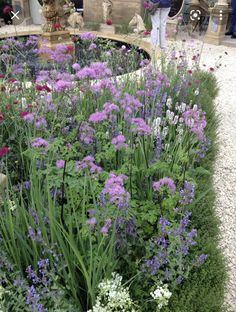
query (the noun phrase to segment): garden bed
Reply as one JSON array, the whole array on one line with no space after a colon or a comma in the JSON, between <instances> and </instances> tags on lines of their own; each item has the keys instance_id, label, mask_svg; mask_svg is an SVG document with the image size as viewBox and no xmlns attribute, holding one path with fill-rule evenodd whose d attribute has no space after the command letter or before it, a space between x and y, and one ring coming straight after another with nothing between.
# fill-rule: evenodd
<instances>
[{"instance_id":1,"label":"garden bed","mask_svg":"<svg viewBox=\"0 0 236 312\"><path fill-rule=\"evenodd\" d=\"M1 171L9 176L9 185L1 211L0 227L1 241L1 301L3 311L120 311L158 311L195 312L223 311L223 298L225 274L224 264L217 245L217 221L213 210L214 194L212 187L212 174L215 150L217 120L214 111L214 103L217 87L213 74L199 71L197 57L192 69L188 68L184 50L180 56L174 54L161 62L161 71L155 70L144 61L139 82L127 79L123 84L110 79L114 73L103 63L92 64L85 70L76 63L72 65L74 72L71 76L70 70L41 73L29 88L25 88L25 74L20 72L9 78L1 74L0 89L4 96L1 100L0 139Z\"/></svg>"}]
</instances>

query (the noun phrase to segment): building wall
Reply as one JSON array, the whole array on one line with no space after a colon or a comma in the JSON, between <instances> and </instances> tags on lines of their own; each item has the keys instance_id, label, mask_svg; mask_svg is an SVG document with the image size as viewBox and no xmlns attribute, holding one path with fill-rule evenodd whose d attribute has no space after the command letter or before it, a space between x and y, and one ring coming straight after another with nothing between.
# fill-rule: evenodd
<instances>
[{"instance_id":1,"label":"building wall","mask_svg":"<svg viewBox=\"0 0 236 312\"><path fill-rule=\"evenodd\" d=\"M113 0L113 4L112 19L114 24L117 24L128 23L134 15L136 13L143 15L143 4L144 0ZM84 1L84 18L85 22L103 22L102 2L104 2L101 0L88 0Z\"/></svg>"}]
</instances>

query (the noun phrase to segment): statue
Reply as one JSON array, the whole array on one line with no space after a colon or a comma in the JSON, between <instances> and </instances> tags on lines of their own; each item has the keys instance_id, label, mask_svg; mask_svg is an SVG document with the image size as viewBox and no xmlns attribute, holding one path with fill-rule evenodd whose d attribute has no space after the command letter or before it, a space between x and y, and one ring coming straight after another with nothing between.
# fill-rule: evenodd
<instances>
[{"instance_id":1,"label":"statue","mask_svg":"<svg viewBox=\"0 0 236 312\"><path fill-rule=\"evenodd\" d=\"M145 32L146 30L142 17L138 14L136 12L134 16L129 23L130 28L131 27L135 27L133 31L138 34Z\"/></svg>"},{"instance_id":2,"label":"statue","mask_svg":"<svg viewBox=\"0 0 236 312\"><path fill-rule=\"evenodd\" d=\"M77 24L77 28L80 30L84 27L84 23L83 18L81 14L77 12L75 12L71 14L70 15L67 21L68 21L68 23L72 28L76 28L76 26Z\"/></svg>"},{"instance_id":3,"label":"statue","mask_svg":"<svg viewBox=\"0 0 236 312\"><path fill-rule=\"evenodd\" d=\"M111 20L112 10L113 5L112 0L103 0L103 19L105 24L110 18Z\"/></svg>"},{"instance_id":4,"label":"statue","mask_svg":"<svg viewBox=\"0 0 236 312\"><path fill-rule=\"evenodd\" d=\"M42 0L43 7L42 8L42 13L46 21L45 25L43 27L43 31L46 32L53 32L55 31L64 30L64 28L60 23L59 10L57 5L56 0Z\"/></svg>"}]
</instances>

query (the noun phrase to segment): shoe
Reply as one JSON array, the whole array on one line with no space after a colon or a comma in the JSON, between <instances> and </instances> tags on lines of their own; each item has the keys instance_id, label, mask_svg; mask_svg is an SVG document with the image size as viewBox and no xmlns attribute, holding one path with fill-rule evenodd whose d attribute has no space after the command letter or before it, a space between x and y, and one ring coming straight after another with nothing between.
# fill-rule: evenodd
<instances>
[{"instance_id":1,"label":"shoe","mask_svg":"<svg viewBox=\"0 0 236 312\"><path fill-rule=\"evenodd\" d=\"M233 33L231 37L232 39L236 39L236 33Z\"/></svg>"},{"instance_id":2,"label":"shoe","mask_svg":"<svg viewBox=\"0 0 236 312\"><path fill-rule=\"evenodd\" d=\"M232 36L233 34L233 32L229 31L224 34L227 36Z\"/></svg>"}]
</instances>

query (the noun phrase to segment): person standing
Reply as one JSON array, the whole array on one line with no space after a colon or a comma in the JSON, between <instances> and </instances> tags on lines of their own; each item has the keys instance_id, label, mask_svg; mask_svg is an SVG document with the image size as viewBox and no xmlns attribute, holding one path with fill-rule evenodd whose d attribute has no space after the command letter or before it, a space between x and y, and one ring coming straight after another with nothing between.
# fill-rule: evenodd
<instances>
[{"instance_id":1,"label":"person standing","mask_svg":"<svg viewBox=\"0 0 236 312\"><path fill-rule=\"evenodd\" d=\"M229 31L224 35L229 35L232 37L230 38L236 39L236 0L231 0L232 11L231 24Z\"/></svg>"},{"instance_id":2,"label":"person standing","mask_svg":"<svg viewBox=\"0 0 236 312\"><path fill-rule=\"evenodd\" d=\"M151 15L152 28L151 33L151 41L154 48L160 47L162 49L166 49L167 47L166 34L166 26L168 15L170 11L171 4L171 0L149 0L148 8L147 9Z\"/></svg>"}]
</instances>

